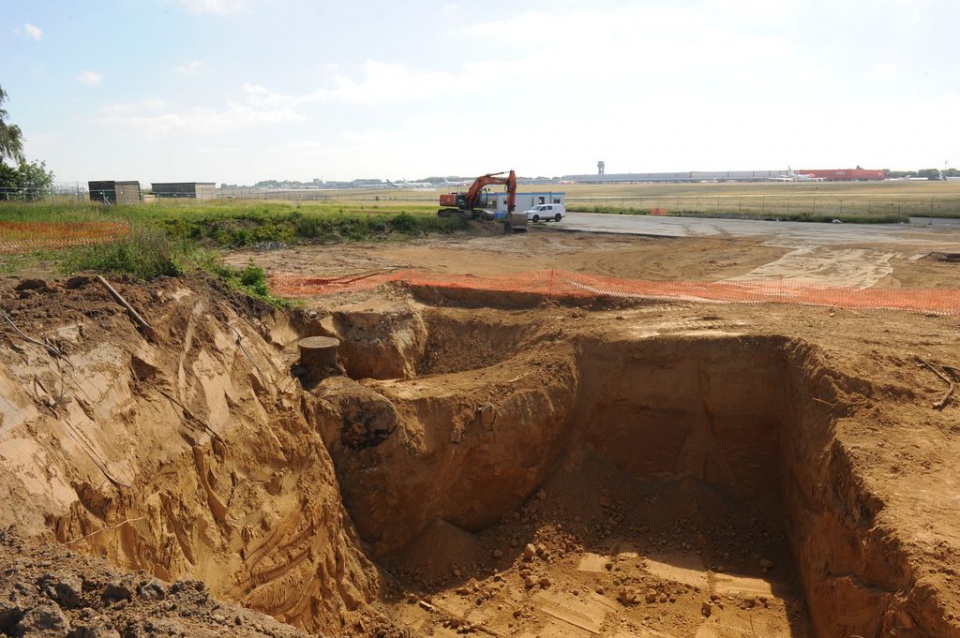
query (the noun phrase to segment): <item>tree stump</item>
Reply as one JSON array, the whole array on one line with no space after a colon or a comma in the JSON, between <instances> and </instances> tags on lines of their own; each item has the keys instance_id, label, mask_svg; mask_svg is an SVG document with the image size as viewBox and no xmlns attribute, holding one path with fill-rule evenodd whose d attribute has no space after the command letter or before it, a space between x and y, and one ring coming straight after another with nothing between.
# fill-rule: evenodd
<instances>
[{"instance_id":1,"label":"tree stump","mask_svg":"<svg viewBox=\"0 0 960 638\"><path fill-rule=\"evenodd\" d=\"M315 382L325 377L343 373L338 363L338 348L341 342L334 337L320 336L315 336L302 339L298 342L300 354L300 365L304 370L304 380Z\"/></svg>"}]
</instances>

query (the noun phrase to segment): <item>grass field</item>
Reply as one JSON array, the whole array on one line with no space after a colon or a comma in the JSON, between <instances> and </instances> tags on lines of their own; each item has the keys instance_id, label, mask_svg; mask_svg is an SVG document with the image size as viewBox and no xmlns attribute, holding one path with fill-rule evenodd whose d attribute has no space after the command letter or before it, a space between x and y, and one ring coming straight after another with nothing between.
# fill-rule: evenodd
<instances>
[{"instance_id":1,"label":"grass field","mask_svg":"<svg viewBox=\"0 0 960 638\"><path fill-rule=\"evenodd\" d=\"M864 223L897 222L913 216L960 217L960 181L886 181L882 182L765 182L747 183L733 182L677 183L523 185L521 191L545 191L564 192L568 210L579 212L597 212L621 214L647 214L655 209L666 215L687 215L816 221L840 220ZM368 192L348 191L330 192L331 197L341 197L355 202L380 197L395 201L426 204L435 202L440 192L406 191Z\"/></svg>"},{"instance_id":2,"label":"grass field","mask_svg":"<svg viewBox=\"0 0 960 638\"><path fill-rule=\"evenodd\" d=\"M126 275L141 279L178 275L199 270L211 273L258 296L267 297L262 274L248 270L235 271L222 265L218 250L246 247L269 249L280 245L304 242L321 243L386 240L465 231L469 225L461 218L438 218L435 205L423 206L408 204L252 202L178 200L128 206L110 206L72 203L63 205L47 202L0 204L0 254L0 273L14 274L32 268L54 269L69 273L84 270ZM74 241L79 229L108 228L107 234L91 235L83 242Z\"/></svg>"},{"instance_id":3,"label":"grass field","mask_svg":"<svg viewBox=\"0 0 960 638\"><path fill-rule=\"evenodd\" d=\"M453 232L465 228L462 220L451 218L440 219L436 215L436 206L411 203L317 203L220 201L198 202L194 200L161 200L153 203L124 206L107 206L96 204L0 203L0 221L35 222L124 222L161 229L173 239L189 239L227 247L249 246L261 242L373 240L397 236L413 236L429 233Z\"/></svg>"},{"instance_id":4,"label":"grass field","mask_svg":"<svg viewBox=\"0 0 960 638\"><path fill-rule=\"evenodd\" d=\"M565 185L570 210L587 210L609 208L640 211L659 209L670 215L689 214L827 221L835 218L851 222L896 222L911 216L960 217L960 181L926 182L891 181L887 182L792 182L593 185Z\"/></svg>"},{"instance_id":5,"label":"grass field","mask_svg":"<svg viewBox=\"0 0 960 638\"><path fill-rule=\"evenodd\" d=\"M265 240L289 240L305 232L307 238L332 241L400 233L443 232L449 227L435 218L440 190L351 190L311 191L311 197L321 193L323 200L298 200L304 193L262 194L284 199L268 200L225 199L206 202L191 200L161 200L133 206L110 207L94 204L40 202L28 204L0 203L0 220L54 219L62 221L131 219L166 227L178 235L213 238L219 232L218 243L239 244ZM902 221L912 216L960 217L960 181L889 181L881 182L818 182L579 184L521 186L519 190L564 192L569 211L637 214L686 215L827 221L834 219L861 223ZM390 227L389 219L404 214L397 228Z\"/></svg>"},{"instance_id":6,"label":"grass field","mask_svg":"<svg viewBox=\"0 0 960 638\"><path fill-rule=\"evenodd\" d=\"M200 202L193 200L159 200L128 207L51 200L31 203L0 202L0 252L22 256L3 258L0 271L11 272L37 260L23 257L24 252L38 252L40 259L52 258L70 271L87 267L116 272L129 272L142 277L188 270L200 253L202 263L211 261L202 251L306 242L376 241L466 231L469 225L459 218L437 218L439 191L380 190L321 191L327 199L318 201L270 201L231 199ZM540 185L521 186L521 191L563 191L570 211L821 221L872 223L896 222L919 216L960 217L960 181L932 182L891 181L850 183L808 182L791 183L589 184ZM69 241L48 241L60 231L63 239L78 235L85 228L108 228L119 223L130 230L128 236L102 245L76 249ZM163 254L160 262L142 264L148 253ZM75 222L108 222L104 224L79 224ZM16 250L21 242L27 250Z\"/></svg>"}]
</instances>

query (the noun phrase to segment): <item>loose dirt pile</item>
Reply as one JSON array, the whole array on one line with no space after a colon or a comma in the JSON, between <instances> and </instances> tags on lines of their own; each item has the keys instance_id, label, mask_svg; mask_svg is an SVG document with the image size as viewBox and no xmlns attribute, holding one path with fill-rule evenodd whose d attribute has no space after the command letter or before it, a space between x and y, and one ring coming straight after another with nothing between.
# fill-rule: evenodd
<instances>
[{"instance_id":1,"label":"loose dirt pile","mask_svg":"<svg viewBox=\"0 0 960 638\"><path fill-rule=\"evenodd\" d=\"M960 453L957 397L943 398L957 366L958 319L778 306L712 306L595 300L579 305L521 295L499 300L466 292L393 288L309 302L290 314L268 309L197 280L116 286L154 327L145 336L95 281L82 277L67 281L2 281L0 303L11 321L0 318L0 528L0 569L5 573L0 635L296 635L297 629L336 635L671 636L960 636L958 481L952 469ZM609 240L531 236L525 253L514 251L515 236L440 258L448 271L557 265L589 271L592 254L609 274L709 275L719 254L718 278L737 277L779 258L787 249L721 240ZM239 255L336 275L357 267L423 266L414 247ZM338 336L344 374L314 377L297 367L297 339L313 335ZM956 263L892 255L880 285L949 281ZM425 245L425 261L438 258L434 245Z\"/></svg>"}]
</instances>

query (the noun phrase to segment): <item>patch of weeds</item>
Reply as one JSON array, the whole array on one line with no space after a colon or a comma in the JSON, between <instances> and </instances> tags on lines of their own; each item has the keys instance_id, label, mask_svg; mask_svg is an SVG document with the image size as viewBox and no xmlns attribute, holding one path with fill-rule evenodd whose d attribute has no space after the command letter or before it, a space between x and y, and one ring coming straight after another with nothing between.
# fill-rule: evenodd
<instances>
[{"instance_id":1,"label":"patch of weeds","mask_svg":"<svg viewBox=\"0 0 960 638\"><path fill-rule=\"evenodd\" d=\"M265 297L269 295L267 284L264 271L261 267L256 266L251 263L246 266L240 273L240 282L242 286L256 296Z\"/></svg>"},{"instance_id":2,"label":"patch of weeds","mask_svg":"<svg viewBox=\"0 0 960 638\"><path fill-rule=\"evenodd\" d=\"M649 210L630 207L620 207L603 205L585 206L577 206L567 206L568 212L598 213L605 214L628 215L645 215L649 214Z\"/></svg>"},{"instance_id":3,"label":"patch of weeds","mask_svg":"<svg viewBox=\"0 0 960 638\"><path fill-rule=\"evenodd\" d=\"M249 295L262 300L278 308L288 308L292 305L289 300L270 294L265 272L262 268L250 263L244 268L236 268L223 263L218 259L214 261L208 261L204 269L216 276L227 284L232 289L241 291Z\"/></svg>"},{"instance_id":4,"label":"patch of weeds","mask_svg":"<svg viewBox=\"0 0 960 638\"><path fill-rule=\"evenodd\" d=\"M164 276L178 276L184 273L184 264L189 261L192 248L188 243L171 240L164 232L158 229L139 225L134 225L128 236L106 243L64 251L60 264L62 270L69 273L85 270L91 270L107 274L128 276L140 280L149 280Z\"/></svg>"},{"instance_id":5,"label":"patch of weeds","mask_svg":"<svg viewBox=\"0 0 960 638\"><path fill-rule=\"evenodd\" d=\"M467 230L468 225L464 220L453 218L442 219L433 214L401 212L394 214L375 212L346 212L342 209L322 212L300 210L282 211L244 209L238 211L202 214L186 217L161 219L157 223L171 236L200 242L207 245L231 248L250 247L265 243L289 244L299 242L332 243L344 241L376 241L398 236L417 236L429 233L447 234Z\"/></svg>"}]
</instances>

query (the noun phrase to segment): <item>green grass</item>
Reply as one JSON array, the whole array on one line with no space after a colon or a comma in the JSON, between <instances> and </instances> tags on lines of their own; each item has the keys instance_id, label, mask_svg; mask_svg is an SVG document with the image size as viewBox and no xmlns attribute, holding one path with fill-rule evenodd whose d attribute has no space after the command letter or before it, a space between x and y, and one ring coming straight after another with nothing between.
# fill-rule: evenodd
<instances>
[{"instance_id":1,"label":"green grass","mask_svg":"<svg viewBox=\"0 0 960 638\"><path fill-rule=\"evenodd\" d=\"M240 290L277 306L287 306L288 301L270 295L263 269L251 264L242 269L229 266L224 263L217 252L201 247L194 242L173 239L157 228L137 224L132 227L130 236L111 242L92 246L61 251L59 269L68 274L84 271L92 271L146 281L166 276L173 277L189 274L204 273L214 276L225 282L231 289Z\"/></svg>"},{"instance_id":2,"label":"green grass","mask_svg":"<svg viewBox=\"0 0 960 638\"><path fill-rule=\"evenodd\" d=\"M895 214L871 214L867 215L859 214L814 214L810 212L804 212L773 214L768 213L764 215L753 213L747 213L741 214L731 213L720 215L702 211L691 211L676 211L665 213L669 216L686 217L740 219L754 219L768 221L787 221L821 223L831 223L836 220L843 223L866 224L885 224L902 222L905 218L900 218Z\"/></svg>"},{"instance_id":3,"label":"green grass","mask_svg":"<svg viewBox=\"0 0 960 638\"><path fill-rule=\"evenodd\" d=\"M435 211L430 215L419 213L415 214L404 211L396 213L361 213L341 211L325 212L294 210L280 212L257 208L226 215L220 212L204 212L158 219L154 222L172 237L198 241L206 244L233 248L254 246L266 242L293 243L305 242L318 243L335 243L345 241L374 241L398 238L409 238L433 233L446 234L463 231L469 228L465 221L455 218L438 218Z\"/></svg>"},{"instance_id":4,"label":"green grass","mask_svg":"<svg viewBox=\"0 0 960 638\"><path fill-rule=\"evenodd\" d=\"M163 205L154 204L116 207L86 204L13 203L0 205L0 221L60 222L91 221L129 222L129 236L100 244L56 251L41 251L0 257L0 273L14 274L35 268L71 273L91 271L143 280L201 272L216 276L229 286L278 305L286 303L269 295L264 272L253 265L237 269L224 265L218 250L270 244L325 243L403 239L432 234L469 231L470 225L460 218L438 218L435 206L417 208L395 204L371 206L367 204L311 204L297 205L278 203L195 202L191 204Z\"/></svg>"},{"instance_id":5,"label":"green grass","mask_svg":"<svg viewBox=\"0 0 960 638\"><path fill-rule=\"evenodd\" d=\"M251 263L242 269L231 267L218 260L204 270L216 276L227 284L231 289L238 290L278 307L286 308L292 306L290 301L270 294L265 272L262 268Z\"/></svg>"},{"instance_id":6,"label":"green grass","mask_svg":"<svg viewBox=\"0 0 960 638\"><path fill-rule=\"evenodd\" d=\"M11 203L0 205L0 219L15 221L67 222L72 221L126 221L159 228L173 239L197 241L205 245L232 248L253 246L265 242L295 243L299 242L332 243L343 241L373 241L421 236L427 234L447 234L466 231L470 226L460 218L437 218L435 205L424 206L393 204L333 203L301 203L211 201L185 204L180 200L176 204L158 203L113 207L94 204L64 205Z\"/></svg>"},{"instance_id":7,"label":"green grass","mask_svg":"<svg viewBox=\"0 0 960 638\"><path fill-rule=\"evenodd\" d=\"M149 280L164 276L178 276L185 273L192 261L196 247L188 242L173 240L159 229L138 224L132 226L128 236L106 243L62 251L60 269L67 273L91 270L107 274L129 276L139 280Z\"/></svg>"},{"instance_id":8,"label":"green grass","mask_svg":"<svg viewBox=\"0 0 960 638\"><path fill-rule=\"evenodd\" d=\"M568 212L579 212L624 215L646 215L650 213L649 209L643 209L631 207L627 207L607 205L595 205L591 206L577 205L567 205L566 207Z\"/></svg>"},{"instance_id":9,"label":"green grass","mask_svg":"<svg viewBox=\"0 0 960 638\"><path fill-rule=\"evenodd\" d=\"M46 270L50 268L52 264L56 264L60 258L58 251L42 250L21 254L8 254L0 255L0 275L16 275L32 269Z\"/></svg>"}]
</instances>

